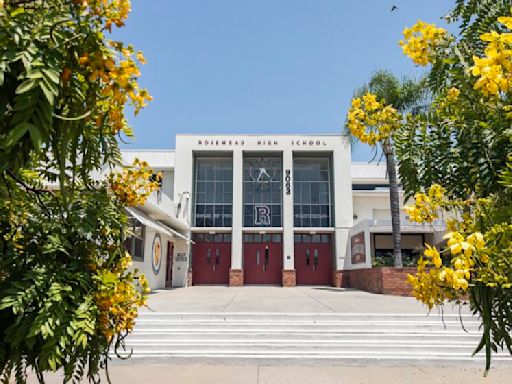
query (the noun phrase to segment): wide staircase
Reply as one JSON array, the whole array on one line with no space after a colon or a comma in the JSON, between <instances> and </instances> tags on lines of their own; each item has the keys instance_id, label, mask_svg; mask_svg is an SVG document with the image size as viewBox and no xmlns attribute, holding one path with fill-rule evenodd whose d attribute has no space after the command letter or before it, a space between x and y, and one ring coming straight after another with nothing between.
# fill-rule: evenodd
<instances>
[{"instance_id":1,"label":"wide staircase","mask_svg":"<svg viewBox=\"0 0 512 384\"><path fill-rule=\"evenodd\" d=\"M232 361L236 359L303 359L311 361L349 359L409 360L436 361L445 362L484 359L482 352L474 358L470 356L480 339L479 322L469 315L446 315L442 318L437 315L422 315L355 314L245 313L145 313L140 314L134 332L126 339L127 350L133 350L133 357L164 357L224 359ZM510 359L505 353L495 356L495 361Z\"/></svg>"}]
</instances>

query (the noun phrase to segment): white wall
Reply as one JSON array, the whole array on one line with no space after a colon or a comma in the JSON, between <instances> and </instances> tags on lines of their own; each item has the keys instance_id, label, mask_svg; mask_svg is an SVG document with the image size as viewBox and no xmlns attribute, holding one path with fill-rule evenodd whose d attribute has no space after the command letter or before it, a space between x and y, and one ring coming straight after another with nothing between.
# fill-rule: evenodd
<instances>
[{"instance_id":1,"label":"white wall","mask_svg":"<svg viewBox=\"0 0 512 384\"><path fill-rule=\"evenodd\" d=\"M377 191L367 191L363 192L359 191L353 191L353 214L358 217L354 219L354 225L356 225L363 220L384 219L386 212L390 212L389 192ZM403 208L403 196L401 193L400 198L400 207ZM405 218L404 210L401 210L401 217Z\"/></svg>"},{"instance_id":2,"label":"white wall","mask_svg":"<svg viewBox=\"0 0 512 384\"><path fill-rule=\"evenodd\" d=\"M172 199L174 198L174 171L166 170L161 173L163 173L162 192L168 196Z\"/></svg>"},{"instance_id":3,"label":"white wall","mask_svg":"<svg viewBox=\"0 0 512 384\"><path fill-rule=\"evenodd\" d=\"M149 285L152 290L164 288L165 286L165 279L167 260L167 253L168 241L174 241L171 237L164 234L160 233L162 248L162 258L161 265L158 275L153 271L151 258L152 256L152 248L154 236L157 232L151 228L146 227L144 241L144 262L134 260L132 268L136 268L145 275L149 283Z\"/></svg>"}]
</instances>

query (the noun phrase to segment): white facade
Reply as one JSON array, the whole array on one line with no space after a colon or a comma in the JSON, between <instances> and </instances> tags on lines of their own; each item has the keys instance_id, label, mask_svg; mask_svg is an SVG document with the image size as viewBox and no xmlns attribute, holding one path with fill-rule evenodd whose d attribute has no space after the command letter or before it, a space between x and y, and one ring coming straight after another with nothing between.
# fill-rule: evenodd
<instances>
[{"instance_id":1,"label":"white facade","mask_svg":"<svg viewBox=\"0 0 512 384\"><path fill-rule=\"evenodd\" d=\"M285 272L298 270L295 264L296 234L329 234L332 241L332 271L372 267L376 246L388 247L385 235L391 233L388 183L384 164L351 163L350 147L345 138L339 135L177 135L175 151L123 151L123 160L129 164L136 157L147 161L155 171L159 171L164 175L161 191L152 195L145 206L138 208L141 212L175 232L174 237L162 233L163 254L166 255L168 242L173 242L172 279L167 284L178 287L187 286L189 267L193 267L194 241L196 234L225 234L230 236L230 285L232 280L231 271L243 271L247 268L244 256L246 234L278 234L282 236L282 258L283 280ZM280 217L281 226L259 225L244 226L244 210L248 210L244 203L244 159L257 157L263 159L275 157L280 163L282 194ZM294 160L304 157L329 159L331 209L329 225L315 227L295 226L294 197ZM195 180L197 159L220 158L228 159L232 170L232 191L228 191L231 202L230 224L221 226L205 225L197 226L195 220L196 189ZM165 256L159 274L147 266L147 259L137 265L148 276L152 289L166 286L166 261ZM427 228L411 224L403 215L403 233L425 233L430 241L438 230L433 227ZM150 256L152 239L157 231L151 229L146 231L145 254ZM410 247L420 247L425 237L414 238L409 236L404 243L417 242ZM353 252L361 252L355 258Z\"/></svg>"}]
</instances>

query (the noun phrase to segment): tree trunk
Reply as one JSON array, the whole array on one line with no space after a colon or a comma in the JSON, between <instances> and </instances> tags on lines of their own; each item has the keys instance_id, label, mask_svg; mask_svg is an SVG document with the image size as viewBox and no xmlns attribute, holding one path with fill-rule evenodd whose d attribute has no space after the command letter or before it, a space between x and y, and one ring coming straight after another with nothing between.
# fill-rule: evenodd
<instances>
[{"instance_id":1,"label":"tree trunk","mask_svg":"<svg viewBox=\"0 0 512 384\"><path fill-rule=\"evenodd\" d=\"M393 148L391 142L383 144L383 148L386 159L387 171L389 180L390 196L391 219L392 223L392 229L394 252L394 264L395 268L402 268L403 266L401 250L401 239L400 216L400 203L396 167Z\"/></svg>"}]
</instances>

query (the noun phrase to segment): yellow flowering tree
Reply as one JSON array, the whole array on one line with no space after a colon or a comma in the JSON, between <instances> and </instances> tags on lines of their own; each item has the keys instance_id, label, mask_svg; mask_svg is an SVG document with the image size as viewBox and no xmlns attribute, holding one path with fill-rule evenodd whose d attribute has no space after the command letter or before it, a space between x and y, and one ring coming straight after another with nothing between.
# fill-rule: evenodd
<instances>
[{"instance_id":1,"label":"yellow flowering tree","mask_svg":"<svg viewBox=\"0 0 512 384\"><path fill-rule=\"evenodd\" d=\"M138 308L145 304L149 290L147 279L131 267L131 258L123 245L129 230L126 206L141 205L158 184L147 164L139 161L132 167L122 168L118 140L120 135L132 135L124 112L127 104L137 113L151 100L151 96L138 86L139 66L145 62L144 56L130 45L108 38L113 27L122 27L130 11L130 0L0 0L0 379L5 382L25 383L28 369L35 371L39 382L44 382L44 372L62 369L65 382L79 382L85 377L91 382L99 382L99 371L107 366L109 350L120 351L124 344L124 338L133 328ZM95 181L93 176L105 169L113 172L108 180ZM47 187L54 183L59 186L55 191Z\"/></svg>"},{"instance_id":2,"label":"yellow flowering tree","mask_svg":"<svg viewBox=\"0 0 512 384\"><path fill-rule=\"evenodd\" d=\"M459 1L449 17L450 21L461 22L460 38L456 38L438 27L421 22L404 30L404 39L400 44L405 54L416 64L429 67L428 84L434 97L428 112L410 119L395 133L395 144L401 181L408 196L414 197L414 204L404 207L410 218L419 223L430 223L436 219L444 219L447 227L443 246L438 249L428 245L418 264L417 273L408 277L414 296L430 308L443 305L447 300L458 303L468 302L472 311L482 322L482 338L474 353L486 351L486 371L490 368L492 353L504 348L512 354L512 312L510 305L512 298L512 176L510 165L512 150L511 113L512 45L512 17L508 2L496 2L480 8L474 2Z\"/></svg>"},{"instance_id":3,"label":"yellow flowering tree","mask_svg":"<svg viewBox=\"0 0 512 384\"><path fill-rule=\"evenodd\" d=\"M424 97L421 84L407 79L401 83L388 71L378 71L373 75L368 84L357 91L347 115L346 124L350 136L363 143L370 145L377 151L381 150L385 157L390 188L390 202L394 250L393 255L395 267L402 267L400 217L400 201L393 143L394 143L394 134L400 127L404 118L402 114L414 112L415 108L420 108Z\"/></svg>"}]
</instances>

